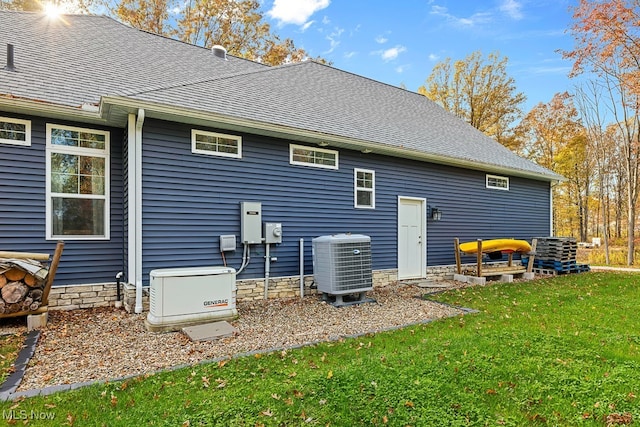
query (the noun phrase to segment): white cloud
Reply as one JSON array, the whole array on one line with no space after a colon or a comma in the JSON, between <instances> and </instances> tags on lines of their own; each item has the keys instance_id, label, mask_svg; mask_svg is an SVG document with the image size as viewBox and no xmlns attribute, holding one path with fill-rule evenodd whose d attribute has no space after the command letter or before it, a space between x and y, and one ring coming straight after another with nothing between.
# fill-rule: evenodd
<instances>
[{"instance_id":1,"label":"white cloud","mask_svg":"<svg viewBox=\"0 0 640 427\"><path fill-rule=\"evenodd\" d=\"M331 0L274 0L273 7L267 12L268 16L276 20L278 20L280 25L291 24L300 25L304 25L313 14L318 11L324 9L329 6Z\"/></svg>"},{"instance_id":2,"label":"white cloud","mask_svg":"<svg viewBox=\"0 0 640 427\"><path fill-rule=\"evenodd\" d=\"M479 12L474 14L469 17L458 17L450 13L446 7L436 5L432 5L430 14L443 17L449 22L455 25L459 26L468 27L487 23L491 22L492 18L492 14L488 12Z\"/></svg>"},{"instance_id":3,"label":"white cloud","mask_svg":"<svg viewBox=\"0 0 640 427\"><path fill-rule=\"evenodd\" d=\"M327 54L332 53L335 49L340 44L340 40L339 39L342 34L345 30L340 28L335 28L333 32L327 36L326 35L326 39L330 42L330 49L322 53Z\"/></svg>"},{"instance_id":4,"label":"white cloud","mask_svg":"<svg viewBox=\"0 0 640 427\"><path fill-rule=\"evenodd\" d=\"M500 5L499 9L510 17L515 20L519 20L523 18L523 14L521 10L523 5L516 0L503 0L502 4Z\"/></svg>"},{"instance_id":5,"label":"white cloud","mask_svg":"<svg viewBox=\"0 0 640 427\"><path fill-rule=\"evenodd\" d=\"M330 24L331 21L330 20L328 17L328 16L325 15L322 20L322 24L326 25Z\"/></svg>"},{"instance_id":6,"label":"white cloud","mask_svg":"<svg viewBox=\"0 0 640 427\"><path fill-rule=\"evenodd\" d=\"M388 40L388 39L381 35L375 38L376 43L383 44L387 42Z\"/></svg>"},{"instance_id":7,"label":"white cloud","mask_svg":"<svg viewBox=\"0 0 640 427\"><path fill-rule=\"evenodd\" d=\"M441 58L439 56L433 53L432 53L428 55L428 59L433 62L437 61Z\"/></svg>"},{"instance_id":8,"label":"white cloud","mask_svg":"<svg viewBox=\"0 0 640 427\"><path fill-rule=\"evenodd\" d=\"M312 20L307 22L299 29L303 32L307 30L307 29L316 21Z\"/></svg>"},{"instance_id":9,"label":"white cloud","mask_svg":"<svg viewBox=\"0 0 640 427\"><path fill-rule=\"evenodd\" d=\"M354 51L349 51L351 52L347 52L342 56L346 59L349 59L356 55L358 53Z\"/></svg>"},{"instance_id":10,"label":"white cloud","mask_svg":"<svg viewBox=\"0 0 640 427\"><path fill-rule=\"evenodd\" d=\"M409 64L406 64L398 66L395 69L395 71L399 74L403 73L405 71L410 68L410 66Z\"/></svg>"},{"instance_id":11,"label":"white cloud","mask_svg":"<svg viewBox=\"0 0 640 427\"><path fill-rule=\"evenodd\" d=\"M406 47L399 45L396 46L392 48L388 49L387 49L381 52L381 58L386 62L396 59L399 55L399 54L404 52L406 51Z\"/></svg>"}]
</instances>

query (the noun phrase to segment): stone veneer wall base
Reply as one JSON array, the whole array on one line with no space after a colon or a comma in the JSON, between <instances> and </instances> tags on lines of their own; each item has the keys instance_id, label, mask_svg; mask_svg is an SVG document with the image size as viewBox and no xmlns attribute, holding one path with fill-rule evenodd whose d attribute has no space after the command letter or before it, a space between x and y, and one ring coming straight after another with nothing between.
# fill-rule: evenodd
<instances>
[{"instance_id":1,"label":"stone veneer wall base","mask_svg":"<svg viewBox=\"0 0 640 427\"><path fill-rule=\"evenodd\" d=\"M115 283L103 283L105 284L75 285L52 287L49 297L49 309L54 310L69 310L113 306L115 305L117 292ZM300 297L300 289L299 276L282 277L270 278L268 299ZM264 278L237 280L236 302L259 300L264 298ZM451 280L456 272L456 265L427 267L427 280ZM380 287L398 282L397 269L387 269L373 271L373 287ZM135 286L130 284L121 284L122 303L126 311L133 313L135 305ZM314 285L313 275L304 275L304 295L315 295L319 293ZM149 287L144 287L143 292L143 312L149 312ZM463 269L463 275L472 268L474 264L464 264ZM506 265L506 262L498 262L491 265Z\"/></svg>"}]
</instances>

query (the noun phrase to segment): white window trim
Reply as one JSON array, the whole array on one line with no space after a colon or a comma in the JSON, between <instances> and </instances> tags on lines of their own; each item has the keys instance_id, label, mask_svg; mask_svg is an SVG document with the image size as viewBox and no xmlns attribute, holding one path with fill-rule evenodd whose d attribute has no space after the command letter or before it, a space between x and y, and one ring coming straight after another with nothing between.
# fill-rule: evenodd
<instances>
[{"instance_id":1,"label":"white window trim","mask_svg":"<svg viewBox=\"0 0 640 427\"><path fill-rule=\"evenodd\" d=\"M321 148L300 145L294 144L290 144L290 164L297 165L335 170L339 169L339 152L336 150L332 150ZM296 161L293 158L293 152L295 148L301 149L319 152L326 153L335 154L335 165L325 165L321 164L311 163Z\"/></svg>"},{"instance_id":2,"label":"white window trim","mask_svg":"<svg viewBox=\"0 0 640 427\"><path fill-rule=\"evenodd\" d=\"M375 171L373 170L354 168L354 207L361 209L375 209L375 187L376 189L375 180ZM362 187L358 187L357 178L358 172L369 173L372 175L372 189ZM371 192L371 205L359 205L357 199L358 191L367 191Z\"/></svg>"},{"instance_id":3,"label":"white window trim","mask_svg":"<svg viewBox=\"0 0 640 427\"><path fill-rule=\"evenodd\" d=\"M507 177L488 174L486 174L486 188L490 189L506 191L509 191L510 185L509 178ZM498 187L489 185L489 178L493 178L506 181L507 186L506 187Z\"/></svg>"},{"instance_id":4,"label":"white window trim","mask_svg":"<svg viewBox=\"0 0 640 427\"><path fill-rule=\"evenodd\" d=\"M110 240L110 132L101 130L84 128L47 123L46 128L46 240ZM105 195L79 195L63 193L51 193L51 152L98 157L105 158ZM104 199L104 216L105 220L104 229L104 236L68 235L53 235L53 226L51 217L52 205L52 197L57 197L91 199ZM84 132L105 135L105 149L100 149L86 148L52 145L51 140L51 132L53 128L80 132Z\"/></svg>"},{"instance_id":5,"label":"white window trim","mask_svg":"<svg viewBox=\"0 0 640 427\"><path fill-rule=\"evenodd\" d=\"M196 154L200 154L212 156L217 156L235 158L242 158L242 138L241 136L225 134L214 132L207 131L196 129L192 129L191 136L191 143L192 153ZM208 136L217 137L236 140L237 142L238 154L231 153L227 153L215 151L211 151L199 149L196 148L196 134L200 134Z\"/></svg>"},{"instance_id":6,"label":"white window trim","mask_svg":"<svg viewBox=\"0 0 640 427\"><path fill-rule=\"evenodd\" d=\"M31 146L31 120L25 120L6 117L0 117L0 121L12 123L25 125L25 141L18 141L10 139L0 138L0 143L4 144L26 146Z\"/></svg>"}]
</instances>

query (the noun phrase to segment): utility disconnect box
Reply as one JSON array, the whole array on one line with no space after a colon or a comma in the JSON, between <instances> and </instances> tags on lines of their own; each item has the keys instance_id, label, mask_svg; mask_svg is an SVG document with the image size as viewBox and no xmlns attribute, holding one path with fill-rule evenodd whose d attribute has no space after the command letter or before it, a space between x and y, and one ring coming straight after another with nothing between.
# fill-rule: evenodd
<instances>
[{"instance_id":1,"label":"utility disconnect box","mask_svg":"<svg viewBox=\"0 0 640 427\"><path fill-rule=\"evenodd\" d=\"M251 244L258 244L262 243L262 232L261 209L261 202L241 202L241 237L242 243Z\"/></svg>"},{"instance_id":2,"label":"utility disconnect box","mask_svg":"<svg viewBox=\"0 0 640 427\"><path fill-rule=\"evenodd\" d=\"M264 233L265 243L269 244L273 244L282 243L282 223L264 223Z\"/></svg>"}]
</instances>

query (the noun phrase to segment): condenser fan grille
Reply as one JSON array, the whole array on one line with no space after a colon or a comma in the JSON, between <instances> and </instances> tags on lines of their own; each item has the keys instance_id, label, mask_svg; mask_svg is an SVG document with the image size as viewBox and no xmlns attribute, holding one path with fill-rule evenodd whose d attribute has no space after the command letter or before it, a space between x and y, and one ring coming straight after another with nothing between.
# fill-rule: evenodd
<instances>
[{"instance_id":1,"label":"condenser fan grille","mask_svg":"<svg viewBox=\"0 0 640 427\"><path fill-rule=\"evenodd\" d=\"M323 236L313 239L314 277L319 291L334 295L363 292L372 289L372 275L371 242L369 236L359 235L336 235L332 236Z\"/></svg>"}]
</instances>

